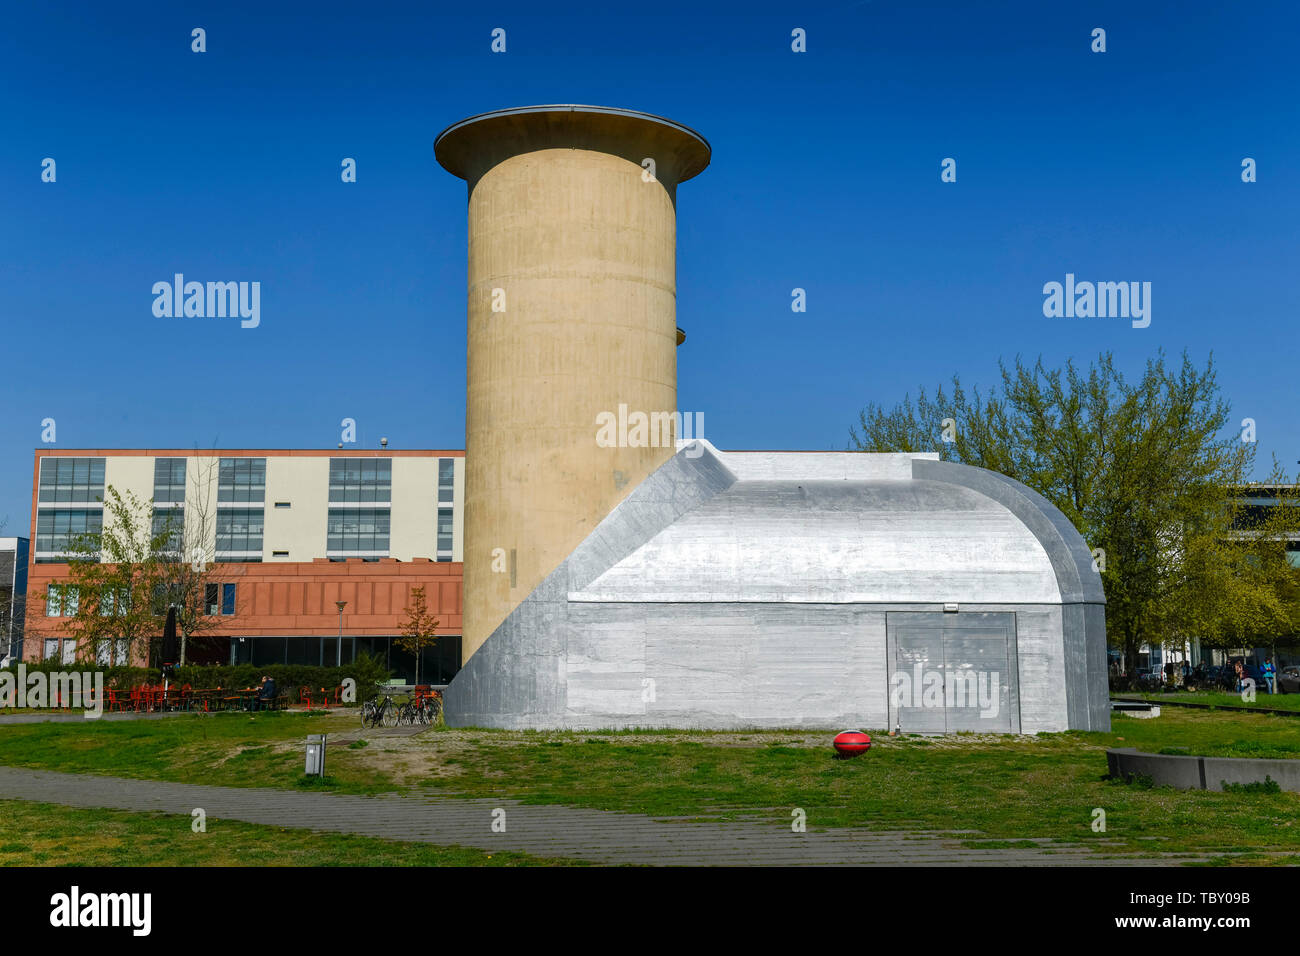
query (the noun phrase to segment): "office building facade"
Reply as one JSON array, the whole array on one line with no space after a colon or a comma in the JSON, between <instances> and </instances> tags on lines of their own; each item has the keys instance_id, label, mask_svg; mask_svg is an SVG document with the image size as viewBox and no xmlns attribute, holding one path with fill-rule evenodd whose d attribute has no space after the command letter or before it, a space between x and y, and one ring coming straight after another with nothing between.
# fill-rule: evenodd
<instances>
[{"instance_id":1,"label":"office building facade","mask_svg":"<svg viewBox=\"0 0 1300 956\"><path fill-rule=\"evenodd\" d=\"M29 539L22 537L0 537L0 662L7 659L20 660L23 652L29 552Z\"/></svg>"},{"instance_id":2,"label":"office building facade","mask_svg":"<svg viewBox=\"0 0 1300 956\"><path fill-rule=\"evenodd\" d=\"M28 629L40 638L26 641L25 659L79 657L65 623L76 610L76 596L67 585L69 559L74 557L79 536L104 531L109 490L152 504L152 534L171 534L165 550L208 567L205 602L210 622L187 656L195 662L331 664L341 656L348 662L359 650L385 657L400 674L415 664L393 646L416 587L424 587L428 607L439 619L440 639L421 667L435 678L449 679L459 664L464 458L462 450L284 450L246 449L198 452L179 450L40 449L35 455L29 576ZM99 648L106 662L125 663L125 648Z\"/></svg>"}]
</instances>

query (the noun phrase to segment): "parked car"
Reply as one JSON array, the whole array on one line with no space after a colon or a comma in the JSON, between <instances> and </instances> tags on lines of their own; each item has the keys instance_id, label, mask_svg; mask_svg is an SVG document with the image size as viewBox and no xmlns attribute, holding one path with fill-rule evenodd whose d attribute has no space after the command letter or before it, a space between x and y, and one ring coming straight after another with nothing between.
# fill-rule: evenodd
<instances>
[{"instance_id":1,"label":"parked car","mask_svg":"<svg viewBox=\"0 0 1300 956\"><path fill-rule=\"evenodd\" d=\"M1294 666L1287 666L1279 670L1277 676L1277 685L1280 693L1300 693L1300 667Z\"/></svg>"},{"instance_id":2,"label":"parked car","mask_svg":"<svg viewBox=\"0 0 1300 956\"><path fill-rule=\"evenodd\" d=\"M1158 668L1144 667L1137 670L1137 684L1140 689L1149 690L1157 690L1164 686L1164 681L1163 676Z\"/></svg>"}]
</instances>

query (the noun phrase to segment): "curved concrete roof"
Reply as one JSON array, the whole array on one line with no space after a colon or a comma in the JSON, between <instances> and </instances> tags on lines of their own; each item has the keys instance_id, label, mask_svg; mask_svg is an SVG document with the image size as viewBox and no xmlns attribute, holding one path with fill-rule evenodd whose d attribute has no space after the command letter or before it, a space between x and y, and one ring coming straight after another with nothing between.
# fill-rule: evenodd
<instances>
[{"instance_id":1,"label":"curved concrete roof","mask_svg":"<svg viewBox=\"0 0 1300 956\"><path fill-rule=\"evenodd\" d=\"M932 454L876 454L821 452L721 452L704 439L679 443L679 452L611 513L566 563L569 600L588 602L1006 603L1104 603L1104 593L1086 544L1070 522L1048 501L1019 482L983 469L942 461Z\"/></svg>"},{"instance_id":2,"label":"curved concrete roof","mask_svg":"<svg viewBox=\"0 0 1300 956\"><path fill-rule=\"evenodd\" d=\"M1007 507L977 491L943 481L899 479L794 481L741 479L677 520L569 598L581 601L639 602L958 603L1060 603L1062 596L1051 559L1033 532Z\"/></svg>"},{"instance_id":3,"label":"curved concrete roof","mask_svg":"<svg viewBox=\"0 0 1300 956\"><path fill-rule=\"evenodd\" d=\"M1022 483L1002 474L961 464L919 458L913 462L912 471L915 478L942 481L972 489L1000 503L1017 516L1042 544L1052 563L1064 603L1106 603L1100 574L1094 569L1092 554L1079 532L1064 514L1044 497Z\"/></svg>"}]
</instances>

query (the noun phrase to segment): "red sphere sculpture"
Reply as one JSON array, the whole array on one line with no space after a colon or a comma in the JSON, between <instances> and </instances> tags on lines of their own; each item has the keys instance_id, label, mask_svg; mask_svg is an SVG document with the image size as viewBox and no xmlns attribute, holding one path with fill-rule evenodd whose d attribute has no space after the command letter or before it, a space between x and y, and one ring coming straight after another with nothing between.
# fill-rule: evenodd
<instances>
[{"instance_id":1,"label":"red sphere sculpture","mask_svg":"<svg viewBox=\"0 0 1300 956\"><path fill-rule=\"evenodd\" d=\"M863 753L870 749L871 743L870 736L860 731L845 731L840 733L834 738L833 745L838 754L849 757Z\"/></svg>"}]
</instances>

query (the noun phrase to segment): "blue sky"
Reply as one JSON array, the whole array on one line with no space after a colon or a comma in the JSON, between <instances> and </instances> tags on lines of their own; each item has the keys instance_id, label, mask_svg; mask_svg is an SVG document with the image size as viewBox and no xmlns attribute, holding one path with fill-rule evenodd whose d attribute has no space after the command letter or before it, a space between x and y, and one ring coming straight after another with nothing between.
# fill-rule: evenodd
<instances>
[{"instance_id":1,"label":"blue sky","mask_svg":"<svg viewBox=\"0 0 1300 956\"><path fill-rule=\"evenodd\" d=\"M1235 415L1257 420L1260 458L1300 459L1296 417L1300 105L1294 45L1300 18L1294 3L844 3L475 4L49 3L11 6L0 42L0 514L22 535L29 521L32 457L44 418L55 418L59 447L333 447L342 417L356 418L363 445L388 436L392 447L463 448L465 328L465 186L433 161L432 139L447 124L484 110L568 101L648 110L699 129L713 144L713 165L678 191L678 322L690 335L679 355L679 408L705 414L705 434L721 448L842 449L859 408L961 375L971 384L992 381L999 356L1042 355L1051 365L1113 349L1123 369L1136 371L1158 349L1215 357ZM261 281L261 326L244 330L233 320L154 318L151 286L178 271L196 279ZM1152 325L1134 330L1125 319L1044 319L1042 285L1070 272L1082 279L1152 282ZM808 313L790 313L791 288L807 289ZM341 158L357 158L358 182L340 182ZM507 53L489 52L492 28L507 29ZM940 183L942 158L957 159L957 183ZM790 52L792 28L807 30L808 53ZM1258 183L1241 183L1242 158L1258 161ZM1107 53L1090 52L1092 28L1107 29ZM207 30L207 53L191 53L191 28ZM57 160L57 183L40 182L42 158Z\"/></svg>"}]
</instances>

